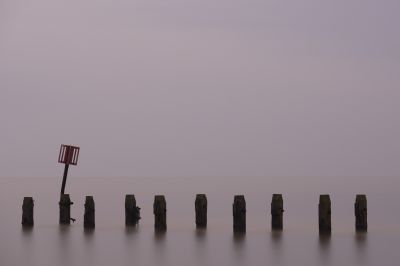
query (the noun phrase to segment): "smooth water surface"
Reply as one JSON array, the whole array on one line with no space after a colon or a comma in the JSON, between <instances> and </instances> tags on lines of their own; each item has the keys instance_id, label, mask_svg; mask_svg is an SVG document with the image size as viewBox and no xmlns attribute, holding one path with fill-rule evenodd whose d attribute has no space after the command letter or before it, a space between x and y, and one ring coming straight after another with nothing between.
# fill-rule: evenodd
<instances>
[{"instance_id":1,"label":"smooth water surface","mask_svg":"<svg viewBox=\"0 0 400 266\"><path fill-rule=\"evenodd\" d=\"M0 265L30 265L34 266L59 265L169 265L173 266L194 265L308 265L395 265L400 259L398 248L400 237L398 181L393 178L341 178L337 179L319 178L120 178L88 178L80 179L70 176L67 182L66 192L70 193L73 202L71 215L78 220L70 226L58 226L58 200L61 178L12 179L6 178L0 179ZM330 193L332 202L332 221L333 231L331 238L321 238L318 234L317 206L319 194ZM232 231L232 203L234 194L244 194L247 202L247 234L235 236ZM354 206L355 194L366 193L368 199L369 233L357 235L354 231ZM155 234L153 227L152 203L155 194L165 194L167 202L167 217L168 229L165 234ZM272 193L282 193L284 198L284 231L280 233L270 231L270 204ZM124 196L129 193L135 194L142 216L139 226L132 228L124 228ZM206 193L208 198L208 229L196 231L194 221L194 202L196 193ZM35 201L35 224L32 230L21 228L21 205L24 196L33 196ZM85 195L93 195L96 206L96 228L92 231L84 231L83 226L83 208Z\"/></svg>"}]
</instances>

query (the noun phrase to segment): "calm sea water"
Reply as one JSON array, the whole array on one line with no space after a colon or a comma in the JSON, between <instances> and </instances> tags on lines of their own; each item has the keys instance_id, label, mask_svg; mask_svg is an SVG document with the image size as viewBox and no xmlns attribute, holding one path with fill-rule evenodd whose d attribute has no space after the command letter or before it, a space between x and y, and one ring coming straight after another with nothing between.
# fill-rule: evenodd
<instances>
[{"instance_id":1,"label":"calm sea water","mask_svg":"<svg viewBox=\"0 0 400 266\"><path fill-rule=\"evenodd\" d=\"M78 220L69 227L58 226L58 201L61 178L0 178L0 265L36 265L40 266L53 265L169 265L173 266L194 265L308 265L396 265L400 259L398 248L400 240L400 209L399 180L394 178L110 178L76 178L71 175L67 183L66 192L70 194L73 202L71 215ZM320 238L318 234L317 209L319 194L330 193L332 202L332 221L333 231L331 238ZM234 194L244 194L247 202L247 233L243 236L235 236L232 231L232 203ZM369 229L368 234L355 234L354 229L354 212L353 207L355 194L367 193L368 201ZM165 194L167 202L167 217L168 229L165 234L154 234L152 205L155 194ZM270 202L273 193L282 193L284 197L284 231L280 233L270 232ZM124 225L124 195L133 192L141 209L142 220L137 228L126 229ZM208 229L201 231L195 230L194 202L196 193L206 193L208 198ZM83 230L83 207L85 195L94 195L96 207L96 229L90 233ZM35 201L35 227L31 230L23 230L21 226L21 205L24 196L33 196Z\"/></svg>"}]
</instances>

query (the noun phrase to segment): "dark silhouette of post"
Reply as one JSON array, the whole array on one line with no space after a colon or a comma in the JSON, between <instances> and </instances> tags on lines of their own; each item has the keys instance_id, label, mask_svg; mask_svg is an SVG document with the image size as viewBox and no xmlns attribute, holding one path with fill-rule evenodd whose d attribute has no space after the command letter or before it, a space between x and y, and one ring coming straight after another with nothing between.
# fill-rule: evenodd
<instances>
[{"instance_id":1,"label":"dark silhouette of post","mask_svg":"<svg viewBox=\"0 0 400 266\"><path fill-rule=\"evenodd\" d=\"M66 182L67 177L69 168L69 164L65 164L63 176L61 191L61 194L64 194L65 190Z\"/></svg>"},{"instance_id":2,"label":"dark silhouette of post","mask_svg":"<svg viewBox=\"0 0 400 266\"><path fill-rule=\"evenodd\" d=\"M72 165L77 165L78 158L80 149L81 148L69 145L61 145L59 155L58 162L61 163L65 164L64 172L63 177L61 189L61 194L64 194L65 190L66 182L70 163Z\"/></svg>"},{"instance_id":3,"label":"dark silhouette of post","mask_svg":"<svg viewBox=\"0 0 400 266\"><path fill-rule=\"evenodd\" d=\"M366 232L368 227L367 218L367 200L366 195L356 195L356 198L354 206L355 212L355 225L356 231L365 232Z\"/></svg>"},{"instance_id":4,"label":"dark silhouette of post","mask_svg":"<svg viewBox=\"0 0 400 266\"><path fill-rule=\"evenodd\" d=\"M245 200L244 195L236 195L234 196L233 209L233 229L235 233L242 233L246 232L246 204Z\"/></svg>"},{"instance_id":5,"label":"dark silhouette of post","mask_svg":"<svg viewBox=\"0 0 400 266\"><path fill-rule=\"evenodd\" d=\"M166 231L167 227L166 218L166 211L167 211L166 207L166 203L164 195L156 195L154 199L153 210L154 215L155 219L155 224L154 224L156 232L157 231Z\"/></svg>"},{"instance_id":6,"label":"dark silhouette of post","mask_svg":"<svg viewBox=\"0 0 400 266\"><path fill-rule=\"evenodd\" d=\"M84 228L88 229L92 229L95 228L95 205L94 201L93 196L86 196L84 207L85 207L84 216Z\"/></svg>"},{"instance_id":7,"label":"dark silhouette of post","mask_svg":"<svg viewBox=\"0 0 400 266\"><path fill-rule=\"evenodd\" d=\"M271 224L272 230L282 230L283 228L283 211L284 213L283 205L283 201L282 194L273 194L272 198L271 207Z\"/></svg>"},{"instance_id":8,"label":"dark silhouette of post","mask_svg":"<svg viewBox=\"0 0 400 266\"><path fill-rule=\"evenodd\" d=\"M205 194L198 194L196 195L195 204L195 211L196 218L195 220L197 229L198 228L206 228L207 226L207 198Z\"/></svg>"},{"instance_id":9,"label":"dark silhouette of post","mask_svg":"<svg viewBox=\"0 0 400 266\"><path fill-rule=\"evenodd\" d=\"M32 197L24 197L23 201L22 210L22 226L27 227L33 226L34 224L34 217L33 213L34 209L34 202Z\"/></svg>"},{"instance_id":10,"label":"dark silhouette of post","mask_svg":"<svg viewBox=\"0 0 400 266\"><path fill-rule=\"evenodd\" d=\"M136 200L134 195L132 194L125 196L125 222L126 226L134 226L138 224L140 218L140 207L136 206Z\"/></svg>"},{"instance_id":11,"label":"dark silhouette of post","mask_svg":"<svg viewBox=\"0 0 400 266\"><path fill-rule=\"evenodd\" d=\"M61 194L60 196L60 200L59 205L60 209L59 222L60 224L69 225L71 220L74 221L76 221L75 220L71 218L70 211L70 206L74 203L72 202L71 202L69 194Z\"/></svg>"},{"instance_id":12,"label":"dark silhouette of post","mask_svg":"<svg viewBox=\"0 0 400 266\"><path fill-rule=\"evenodd\" d=\"M321 234L325 234L330 235L331 233L331 203L330 196L328 195L320 195L319 202L319 209L319 233Z\"/></svg>"}]
</instances>

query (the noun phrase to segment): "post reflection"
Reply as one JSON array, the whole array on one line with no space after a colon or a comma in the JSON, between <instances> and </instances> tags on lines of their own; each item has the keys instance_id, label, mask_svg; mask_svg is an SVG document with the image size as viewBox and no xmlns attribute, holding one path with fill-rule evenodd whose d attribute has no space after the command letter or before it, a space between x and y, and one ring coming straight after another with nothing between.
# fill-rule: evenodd
<instances>
[{"instance_id":1,"label":"post reflection","mask_svg":"<svg viewBox=\"0 0 400 266\"><path fill-rule=\"evenodd\" d=\"M21 232L21 243L23 244L24 248L25 254L27 253L31 254L32 250L33 252L33 247L32 243L34 243L33 234L33 227L22 227Z\"/></svg>"},{"instance_id":2,"label":"post reflection","mask_svg":"<svg viewBox=\"0 0 400 266\"><path fill-rule=\"evenodd\" d=\"M282 230L272 230L270 234L270 238L271 246L273 250L273 252L271 252L271 258L273 261L275 266L276 265L280 265L282 262L283 255L282 240L283 233Z\"/></svg>"},{"instance_id":3,"label":"post reflection","mask_svg":"<svg viewBox=\"0 0 400 266\"><path fill-rule=\"evenodd\" d=\"M239 246L243 245L245 240L246 234L241 232L234 232L233 234L233 238L235 246Z\"/></svg>"},{"instance_id":4,"label":"post reflection","mask_svg":"<svg viewBox=\"0 0 400 266\"><path fill-rule=\"evenodd\" d=\"M137 226L125 226L124 232L125 230L125 235L128 236L132 235L137 234L139 229L139 225L135 225Z\"/></svg>"},{"instance_id":5,"label":"post reflection","mask_svg":"<svg viewBox=\"0 0 400 266\"><path fill-rule=\"evenodd\" d=\"M201 243L202 241L203 243L206 238L207 230L205 229L197 229L195 230L196 242Z\"/></svg>"},{"instance_id":6,"label":"post reflection","mask_svg":"<svg viewBox=\"0 0 400 266\"><path fill-rule=\"evenodd\" d=\"M165 241L166 233L167 232L163 231L155 230L154 233L154 240L156 244L160 244L164 242Z\"/></svg>"},{"instance_id":7,"label":"post reflection","mask_svg":"<svg viewBox=\"0 0 400 266\"><path fill-rule=\"evenodd\" d=\"M84 235L83 233L86 242L92 242L92 241L94 237L94 232L96 231L92 228L85 228L83 229Z\"/></svg>"},{"instance_id":8,"label":"post reflection","mask_svg":"<svg viewBox=\"0 0 400 266\"><path fill-rule=\"evenodd\" d=\"M70 231L70 227L72 226L68 225L59 225L58 230L59 235L60 239L65 240L69 239L68 238L68 235Z\"/></svg>"},{"instance_id":9,"label":"post reflection","mask_svg":"<svg viewBox=\"0 0 400 266\"><path fill-rule=\"evenodd\" d=\"M125 243L127 248L130 249L132 244L134 244L136 239L139 237L139 225L135 225L137 226L125 226L124 231L124 235Z\"/></svg>"},{"instance_id":10,"label":"post reflection","mask_svg":"<svg viewBox=\"0 0 400 266\"><path fill-rule=\"evenodd\" d=\"M327 234L320 234L319 237L319 246L321 250L328 250L330 246L331 240L331 235Z\"/></svg>"},{"instance_id":11,"label":"post reflection","mask_svg":"<svg viewBox=\"0 0 400 266\"><path fill-rule=\"evenodd\" d=\"M30 238L32 234L33 230L33 227L31 226L22 226L22 236L28 238Z\"/></svg>"},{"instance_id":12,"label":"post reflection","mask_svg":"<svg viewBox=\"0 0 400 266\"><path fill-rule=\"evenodd\" d=\"M233 235L233 247L234 255L233 253L234 259L234 263L237 265L244 265L246 261L246 233L242 232L234 232Z\"/></svg>"},{"instance_id":13,"label":"post reflection","mask_svg":"<svg viewBox=\"0 0 400 266\"><path fill-rule=\"evenodd\" d=\"M358 247L363 248L366 246L367 242L368 234L365 232L356 232L354 236L355 242L356 243Z\"/></svg>"},{"instance_id":14,"label":"post reflection","mask_svg":"<svg viewBox=\"0 0 400 266\"><path fill-rule=\"evenodd\" d=\"M167 247L166 236L166 232L162 230L155 230L154 233L154 239L153 237L154 246L155 250L153 260L154 258L154 264L157 265L167 265Z\"/></svg>"},{"instance_id":15,"label":"post reflection","mask_svg":"<svg viewBox=\"0 0 400 266\"><path fill-rule=\"evenodd\" d=\"M199 229L195 229L194 233L195 239L194 244L195 242L194 248L196 259L197 264L201 265L205 265L206 264L207 250L207 231L206 229L198 228Z\"/></svg>"},{"instance_id":16,"label":"post reflection","mask_svg":"<svg viewBox=\"0 0 400 266\"><path fill-rule=\"evenodd\" d=\"M320 259L323 265L329 265L330 263L330 257L331 239L331 235L329 234L319 234L319 253Z\"/></svg>"},{"instance_id":17,"label":"post reflection","mask_svg":"<svg viewBox=\"0 0 400 266\"><path fill-rule=\"evenodd\" d=\"M58 234L59 235L58 239L59 244L58 248L59 252L60 262L63 265L72 265L73 263L73 258L71 250L70 241L70 233L71 235L70 225L59 225Z\"/></svg>"},{"instance_id":18,"label":"post reflection","mask_svg":"<svg viewBox=\"0 0 400 266\"><path fill-rule=\"evenodd\" d=\"M272 230L271 233L271 238L274 245L280 244L282 239L282 231L280 230Z\"/></svg>"},{"instance_id":19,"label":"post reflection","mask_svg":"<svg viewBox=\"0 0 400 266\"><path fill-rule=\"evenodd\" d=\"M356 232L354 236L355 247L357 256L357 261L358 261L360 265L364 265L367 260L368 252L367 253L368 239L368 234L365 232Z\"/></svg>"},{"instance_id":20,"label":"post reflection","mask_svg":"<svg viewBox=\"0 0 400 266\"><path fill-rule=\"evenodd\" d=\"M84 235L87 236L93 236L93 235L95 231L95 229L93 228L84 228L83 231L84 231Z\"/></svg>"}]
</instances>

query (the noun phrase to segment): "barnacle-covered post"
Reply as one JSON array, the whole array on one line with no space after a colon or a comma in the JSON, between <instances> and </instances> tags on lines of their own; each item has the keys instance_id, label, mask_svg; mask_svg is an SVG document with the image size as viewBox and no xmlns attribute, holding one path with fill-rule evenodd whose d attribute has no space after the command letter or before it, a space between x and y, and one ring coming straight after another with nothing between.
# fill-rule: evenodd
<instances>
[{"instance_id":1,"label":"barnacle-covered post","mask_svg":"<svg viewBox=\"0 0 400 266\"><path fill-rule=\"evenodd\" d=\"M246 232L246 204L245 199L243 195L235 195L234 197L233 210L233 229L235 233L242 233Z\"/></svg>"},{"instance_id":2,"label":"barnacle-covered post","mask_svg":"<svg viewBox=\"0 0 400 266\"><path fill-rule=\"evenodd\" d=\"M319 211L319 233L321 234L325 234L330 235L331 233L331 203L330 196L328 195L320 195L319 203L318 207Z\"/></svg>"},{"instance_id":3,"label":"barnacle-covered post","mask_svg":"<svg viewBox=\"0 0 400 266\"><path fill-rule=\"evenodd\" d=\"M59 203L60 213L59 218L59 222L60 224L69 225L71 220L74 221L76 221L71 217L70 210L70 206L74 203L72 202L71 202L69 194L61 194Z\"/></svg>"},{"instance_id":4,"label":"barnacle-covered post","mask_svg":"<svg viewBox=\"0 0 400 266\"><path fill-rule=\"evenodd\" d=\"M356 231L367 231L368 224L367 221L367 200L366 195L356 195L356 198L354 206L355 208L355 219L356 217L355 223Z\"/></svg>"},{"instance_id":5,"label":"barnacle-covered post","mask_svg":"<svg viewBox=\"0 0 400 266\"><path fill-rule=\"evenodd\" d=\"M197 228L203 228L207 227L207 198L205 194L198 194L196 195L195 204L195 213L196 217L195 219Z\"/></svg>"},{"instance_id":6,"label":"barnacle-covered post","mask_svg":"<svg viewBox=\"0 0 400 266\"><path fill-rule=\"evenodd\" d=\"M34 218L33 214L34 208L34 202L32 197L24 197L23 201L22 210L22 226L27 227L33 226L34 224Z\"/></svg>"},{"instance_id":7,"label":"barnacle-covered post","mask_svg":"<svg viewBox=\"0 0 400 266\"><path fill-rule=\"evenodd\" d=\"M92 229L95 228L95 205L94 201L93 196L86 196L84 207L85 207L84 216L84 228L88 229Z\"/></svg>"},{"instance_id":8,"label":"barnacle-covered post","mask_svg":"<svg viewBox=\"0 0 400 266\"><path fill-rule=\"evenodd\" d=\"M271 205L271 226L273 230L282 230L283 228L283 211L284 213L283 205L283 201L282 194L273 194Z\"/></svg>"},{"instance_id":9,"label":"barnacle-covered post","mask_svg":"<svg viewBox=\"0 0 400 266\"><path fill-rule=\"evenodd\" d=\"M140 207L137 206L135 197L133 194L129 194L125 196L125 222L126 226L133 226L137 225L140 218Z\"/></svg>"},{"instance_id":10,"label":"barnacle-covered post","mask_svg":"<svg viewBox=\"0 0 400 266\"><path fill-rule=\"evenodd\" d=\"M154 225L156 231L166 231L167 227L166 218L166 211L167 211L166 207L166 203L164 195L156 195L154 199L153 210L155 221Z\"/></svg>"}]
</instances>

